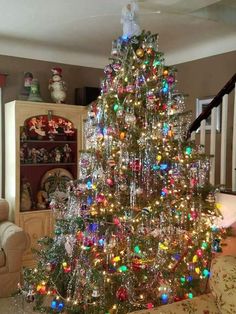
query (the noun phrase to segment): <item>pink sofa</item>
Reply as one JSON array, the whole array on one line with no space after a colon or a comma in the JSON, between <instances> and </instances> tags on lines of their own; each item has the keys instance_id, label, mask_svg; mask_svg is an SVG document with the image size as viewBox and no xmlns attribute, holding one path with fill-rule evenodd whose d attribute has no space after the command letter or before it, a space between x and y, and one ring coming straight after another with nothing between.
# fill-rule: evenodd
<instances>
[{"instance_id":1,"label":"pink sofa","mask_svg":"<svg viewBox=\"0 0 236 314\"><path fill-rule=\"evenodd\" d=\"M22 264L22 256L24 252L29 246L29 236L19 227L12 222L8 221L9 207L8 203L5 199L0 199L0 297L8 297L14 293L17 289L17 285L20 281Z\"/></svg>"},{"instance_id":2,"label":"pink sofa","mask_svg":"<svg viewBox=\"0 0 236 314\"><path fill-rule=\"evenodd\" d=\"M155 308L148 310L144 310L136 311L129 314L191 314L236 314L236 257L232 256L219 256L213 260L211 270L211 276L209 280L210 293L197 297L170 304L165 305Z\"/></svg>"}]
</instances>

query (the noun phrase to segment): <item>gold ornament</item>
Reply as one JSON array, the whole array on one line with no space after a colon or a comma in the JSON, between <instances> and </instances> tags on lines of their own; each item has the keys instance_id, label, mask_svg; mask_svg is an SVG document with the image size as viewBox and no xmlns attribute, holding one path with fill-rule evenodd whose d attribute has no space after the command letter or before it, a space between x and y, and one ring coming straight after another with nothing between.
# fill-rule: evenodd
<instances>
[{"instance_id":1,"label":"gold ornament","mask_svg":"<svg viewBox=\"0 0 236 314\"><path fill-rule=\"evenodd\" d=\"M144 55L144 50L142 48L138 48L136 51L136 55L140 58L142 58Z\"/></svg>"}]
</instances>

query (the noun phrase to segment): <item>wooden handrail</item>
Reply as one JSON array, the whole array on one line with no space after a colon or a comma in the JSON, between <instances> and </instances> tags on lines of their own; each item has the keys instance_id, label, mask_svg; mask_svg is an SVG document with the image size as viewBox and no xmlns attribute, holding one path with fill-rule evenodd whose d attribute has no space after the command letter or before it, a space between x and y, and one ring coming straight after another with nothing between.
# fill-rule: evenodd
<instances>
[{"instance_id":1,"label":"wooden handrail","mask_svg":"<svg viewBox=\"0 0 236 314\"><path fill-rule=\"evenodd\" d=\"M187 139L190 138L192 132L197 130L200 126L202 120L205 120L210 116L212 108L217 107L222 103L222 99L225 94L228 94L234 89L236 80L236 72L232 77L218 93L208 105L202 113L193 121L188 130L187 135Z\"/></svg>"}]
</instances>

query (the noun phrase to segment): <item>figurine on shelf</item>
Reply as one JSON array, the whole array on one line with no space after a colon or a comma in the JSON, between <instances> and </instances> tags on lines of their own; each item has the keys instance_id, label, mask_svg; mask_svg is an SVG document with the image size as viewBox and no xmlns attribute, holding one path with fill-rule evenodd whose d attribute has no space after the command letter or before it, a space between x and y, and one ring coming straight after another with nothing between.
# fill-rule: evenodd
<instances>
[{"instance_id":1,"label":"figurine on shelf","mask_svg":"<svg viewBox=\"0 0 236 314\"><path fill-rule=\"evenodd\" d=\"M40 209L45 209L47 208L48 198L46 191L40 190L37 194L37 209L42 210Z\"/></svg>"},{"instance_id":2,"label":"figurine on shelf","mask_svg":"<svg viewBox=\"0 0 236 314\"><path fill-rule=\"evenodd\" d=\"M20 101L21 100L27 100L29 96L31 87L31 85L33 78L33 74L30 72L24 72L24 77L23 86L19 96Z\"/></svg>"},{"instance_id":3,"label":"figurine on shelf","mask_svg":"<svg viewBox=\"0 0 236 314\"><path fill-rule=\"evenodd\" d=\"M74 133L73 125L72 122L68 121L65 125L64 133L69 136L73 135Z\"/></svg>"},{"instance_id":4,"label":"figurine on shelf","mask_svg":"<svg viewBox=\"0 0 236 314\"><path fill-rule=\"evenodd\" d=\"M38 117L32 117L29 122L29 132L32 137L38 136L43 137L46 135L45 131L42 129L44 128L43 119L42 117L36 118Z\"/></svg>"},{"instance_id":5,"label":"figurine on shelf","mask_svg":"<svg viewBox=\"0 0 236 314\"><path fill-rule=\"evenodd\" d=\"M50 70L52 71L52 77L49 81L49 89L51 93L51 96L52 100L56 103L65 103L66 95L66 90L67 90L65 82L62 79L62 74L61 76L62 70L61 68L54 68Z\"/></svg>"},{"instance_id":6,"label":"figurine on shelf","mask_svg":"<svg viewBox=\"0 0 236 314\"><path fill-rule=\"evenodd\" d=\"M55 162L60 163L61 161L61 156L62 158L61 153L59 149L56 149L55 152Z\"/></svg>"},{"instance_id":7,"label":"figurine on shelf","mask_svg":"<svg viewBox=\"0 0 236 314\"><path fill-rule=\"evenodd\" d=\"M20 130L20 140L23 142L27 140L27 136L25 127L21 127Z\"/></svg>"},{"instance_id":8,"label":"figurine on shelf","mask_svg":"<svg viewBox=\"0 0 236 314\"><path fill-rule=\"evenodd\" d=\"M42 102L43 101L40 94L40 87L38 79L32 79L31 85L30 88L30 93L28 99L28 101L38 102Z\"/></svg>"},{"instance_id":9,"label":"figurine on shelf","mask_svg":"<svg viewBox=\"0 0 236 314\"><path fill-rule=\"evenodd\" d=\"M38 152L36 148L32 148L31 151L32 164L33 163L37 163L37 158Z\"/></svg>"},{"instance_id":10,"label":"figurine on shelf","mask_svg":"<svg viewBox=\"0 0 236 314\"><path fill-rule=\"evenodd\" d=\"M29 211L32 207L33 202L32 201L32 193L31 186L29 182L26 178L23 178L21 184L21 192L20 207L21 211Z\"/></svg>"},{"instance_id":11,"label":"figurine on shelf","mask_svg":"<svg viewBox=\"0 0 236 314\"><path fill-rule=\"evenodd\" d=\"M21 147L20 150L20 162L23 163L25 162L25 151L24 147Z\"/></svg>"},{"instance_id":12,"label":"figurine on shelf","mask_svg":"<svg viewBox=\"0 0 236 314\"><path fill-rule=\"evenodd\" d=\"M70 144L65 144L64 149L63 147L64 154L63 161L64 163L68 163L71 162L71 154L72 150L69 145Z\"/></svg>"}]
</instances>

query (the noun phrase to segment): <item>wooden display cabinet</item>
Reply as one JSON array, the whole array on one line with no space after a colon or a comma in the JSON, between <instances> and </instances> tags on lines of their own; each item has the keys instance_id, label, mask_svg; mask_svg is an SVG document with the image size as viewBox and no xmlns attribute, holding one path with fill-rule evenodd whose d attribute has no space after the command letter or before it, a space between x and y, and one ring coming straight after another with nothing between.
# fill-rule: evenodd
<instances>
[{"instance_id":1,"label":"wooden display cabinet","mask_svg":"<svg viewBox=\"0 0 236 314\"><path fill-rule=\"evenodd\" d=\"M37 240L44 236L51 236L53 233L53 216L49 206L50 197L55 193L65 193L64 189L66 181L77 178L78 174L78 163L79 153L84 146L83 139L83 123L87 116L87 108L78 106L37 102L17 101L13 101L5 105L5 197L8 201L10 206L10 219L23 228L30 236L31 242L31 246L24 256L23 261L23 266L33 266L34 262L33 256L31 252L31 248L37 248Z\"/></svg>"}]
</instances>

